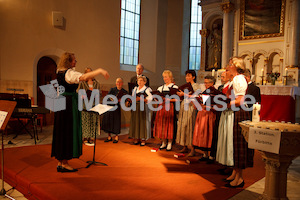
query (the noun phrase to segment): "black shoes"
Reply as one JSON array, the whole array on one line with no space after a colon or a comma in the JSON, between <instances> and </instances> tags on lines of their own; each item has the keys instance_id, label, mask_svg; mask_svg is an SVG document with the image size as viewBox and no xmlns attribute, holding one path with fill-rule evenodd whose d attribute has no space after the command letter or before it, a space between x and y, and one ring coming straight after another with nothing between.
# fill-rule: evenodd
<instances>
[{"instance_id":1,"label":"black shoes","mask_svg":"<svg viewBox=\"0 0 300 200\"><path fill-rule=\"evenodd\" d=\"M118 143L119 140L114 139L114 141L112 138L112 136L109 140L108 138L103 142L108 142L113 141L113 144L114 143Z\"/></svg>"},{"instance_id":2,"label":"black shoes","mask_svg":"<svg viewBox=\"0 0 300 200\"><path fill-rule=\"evenodd\" d=\"M203 157L198 160L200 161L208 161L209 160L208 157Z\"/></svg>"},{"instance_id":3,"label":"black shoes","mask_svg":"<svg viewBox=\"0 0 300 200\"><path fill-rule=\"evenodd\" d=\"M213 159L209 159L205 162L208 164L214 164L215 160Z\"/></svg>"},{"instance_id":4,"label":"black shoes","mask_svg":"<svg viewBox=\"0 0 300 200\"><path fill-rule=\"evenodd\" d=\"M243 188L245 183L244 181L238 185L234 186L231 185L230 182L226 184L225 183L225 187L232 188Z\"/></svg>"},{"instance_id":5,"label":"black shoes","mask_svg":"<svg viewBox=\"0 0 300 200\"><path fill-rule=\"evenodd\" d=\"M103 142L108 142L112 141L112 138L108 139L107 139Z\"/></svg>"},{"instance_id":6,"label":"black shoes","mask_svg":"<svg viewBox=\"0 0 300 200\"><path fill-rule=\"evenodd\" d=\"M57 166L57 172L61 172L62 170L62 166Z\"/></svg>"},{"instance_id":7,"label":"black shoes","mask_svg":"<svg viewBox=\"0 0 300 200\"><path fill-rule=\"evenodd\" d=\"M61 166L57 166L57 172L63 172L61 173L68 172L76 172L79 170L75 169L72 169L72 170L65 168Z\"/></svg>"},{"instance_id":8,"label":"black shoes","mask_svg":"<svg viewBox=\"0 0 300 200\"><path fill-rule=\"evenodd\" d=\"M222 181L229 183L235 179L231 179L231 180L224 178L226 179L222 179Z\"/></svg>"}]
</instances>

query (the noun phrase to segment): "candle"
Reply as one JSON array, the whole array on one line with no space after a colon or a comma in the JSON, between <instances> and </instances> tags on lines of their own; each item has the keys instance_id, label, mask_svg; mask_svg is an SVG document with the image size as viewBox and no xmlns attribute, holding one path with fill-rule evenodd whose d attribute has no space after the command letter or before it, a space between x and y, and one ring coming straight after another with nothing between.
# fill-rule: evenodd
<instances>
[{"instance_id":1,"label":"candle","mask_svg":"<svg viewBox=\"0 0 300 200\"><path fill-rule=\"evenodd\" d=\"M252 119L253 122L259 122L260 120L260 113L261 105L257 103L255 104L253 104Z\"/></svg>"},{"instance_id":2,"label":"candle","mask_svg":"<svg viewBox=\"0 0 300 200\"><path fill-rule=\"evenodd\" d=\"M261 72L261 76L264 76L264 69L262 68Z\"/></svg>"},{"instance_id":3,"label":"candle","mask_svg":"<svg viewBox=\"0 0 300 200\"><path fill-rule=\"evenodd\" d=\"M212 72L212 76L216 75L215 74L215 69L213 69Z\"/></svg>"},{"instance_id":4,"label":"candle","mask_svg":"<svg viewBox=\"0 0 300 200\"><path fill-rule=\"evenodd\" d=\"M287 68L285 68L285 76L287 76Z\"/></svg>"}]
</instances>

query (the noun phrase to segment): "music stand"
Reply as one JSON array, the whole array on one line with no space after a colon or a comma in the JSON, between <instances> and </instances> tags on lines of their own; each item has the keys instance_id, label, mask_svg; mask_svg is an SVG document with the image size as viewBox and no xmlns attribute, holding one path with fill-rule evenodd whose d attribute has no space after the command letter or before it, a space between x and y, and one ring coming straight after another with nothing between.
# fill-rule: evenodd
<instances>
[{"instance_id":1,"label":"music stand","mask_svg":"<svg viewBox=\"0 0 300 200\"><path fill-rule=\"evenodd\" d=\"M2 133L2 149L1 164L2 182L2 188L0 192L0 195L5 195L6 197L10 197L10 196L6 194L6 190L4 188L4 150L3 137L4 131L11 116L12 112L13 112L16 105L16 102L14 101L10 101L0 100L0 111L4 111L8 113L1 127L0 126L0 130Z\"/></svg>"},{"instance_id":2,"label":"music stand","mask_svg":"<svg viewBox=\"0 0 300 200\"><path fill-rule=\"evenodd\" d=\"M93 111L98 113L99 115L99 116L112 109L113 108L114 108L113 106L103 105L104 104L99 104L97 105L88 111ZM94 145L93 156L93 160L91 161L87 161L87 163L90 163L85 167L88 168L93 164L100 164L105 166L109 166L106 164L101 162L97 162L95 161L95 157L96 141L96 134L95 132L94 141Z\"/></svg>"}]
</instances>

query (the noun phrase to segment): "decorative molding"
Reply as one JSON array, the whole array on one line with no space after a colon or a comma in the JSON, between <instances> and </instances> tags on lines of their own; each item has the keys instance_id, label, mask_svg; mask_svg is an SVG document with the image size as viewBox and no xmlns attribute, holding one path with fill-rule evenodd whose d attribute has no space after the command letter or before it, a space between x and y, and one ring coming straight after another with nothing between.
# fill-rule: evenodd
<instances>
[{"instance_id":1,"label":"decorative molding","mask_svg":"<svg viewBox=\"0 0 300 200\"><path fill-rule=\"evenodd\" d=\"M263 41L255 42L251 42L243 43L245 42L241 43L238 43L239 46L246 45L258 44L267 43L282 42L284 42L284 40L273 40L271 41Z\"/></svg>"},{"instance_id":2,"label":"decorative molding","mask_svg":"<svg viewBox=\"0 0 300 200\"><path fill-rule=\"evenodd\" d=\"M223 3L222 2L221 7L224 13L230 13L233 9L234 11L234 4L230 2L225 2L227 3Z\"/></svg>"},{"instance_id":3,"label":"decorative molding","mask_svg":"<svg viewBox=\"0 0 300 200\"><path fill-rule=\"evenodd\" d=\"M207 37L209 35L210 31L211 30L206 29L202 29L201 31L200 29L200 35L203 37Z\"/></svg>"},{"instance_id":4,"label":"decorative molding","mask_svg":"<svg viewBox=\"0 0 300 200\"><path fill-rule=\"evenodd\" d=\"M264 158L263 159L264 163L266 164L265 168L267 169L265 170L279 172L280 164L279 160L272 160Z\"/></svg>"},{"instance_id":5,"label":"decorative molding","mask_svg":"<svg viewBox=\"0 0 300 200\"><path fill-rule=\"evenodd\" d=\"M255 52L254 56L255 54L255 58L256 56L261 54L262 55L266 58L268 57L268 53L264 50L262 49L260 49L256 51Z\"/></svg>"},{"instance_id":6,"label":"decorative molding","mask_svg":"<svg viewBox=\"0 0 300 200\"><path fill-rule=\"evenodd\" d=\"M273 54L275 53L279 55L281 57L285 56L284 55L283 51L281 49L275 48L273 50L272 48L269 52L269 57Z\"/></svg>"},{"instance_id":7,"label":"decorative molding","mask_svg":"<svg viewBox=\"0 0 300 200\"><path fill-rule=\"evenodd\" d=\"M253 60L253 53L251 51L247 50L246 51L242 51L239 55L239 57L244 57L249 56L251 60L252 58Z\"/></svg>"},{"instance_id":8,"label":"decorative molding","mask_svg":"<svg viewBox=\"0 0 300 200\"><path fill-rule=\"evenodd\" d=\"M202 27L203 29L210 28L212 28L209 26L213 24L210 24L218 19L223 19L223 14L221 10L219 9L215 9L213 10L212 10L206 14L203 14L202 16L203 20L202 23Z\"/></svg>"},{"instance_id":9,"label":"decorative molding","mask_svg":"<svg viewBox=\"0 0 300 200\"><path fill-rule=\"evenodd\" d=\"M220 0L199 0L198 3L199 6L203 6L210 5L214 3L219 3L222 1Z\"/></svg>"}]
</instances>

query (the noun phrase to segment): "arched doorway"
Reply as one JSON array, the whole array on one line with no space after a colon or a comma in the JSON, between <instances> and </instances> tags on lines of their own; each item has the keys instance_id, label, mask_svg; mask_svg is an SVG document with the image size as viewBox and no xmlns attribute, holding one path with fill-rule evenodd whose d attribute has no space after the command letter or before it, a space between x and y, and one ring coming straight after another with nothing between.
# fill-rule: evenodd
<instances>
[{"instance_id":1,"label":"arched doorway","mask_svg":"<svg viewBox=\"0 0 300 200\"><path fill-rule=\"evenodd\" d=\"M45 97L41 90L40 90L39 86L49 84L51 80L55 80L56 78L56 70L57 66L54 60L48 57L45 56L40 58L37 64L37 100L35 101L35 105L36 104L39 106L45 107ZM44 125L48 125L53 124L54 119L54 115L53 113L49 113L51 114L44 115Z\"/></svg>"}]
</instances>

